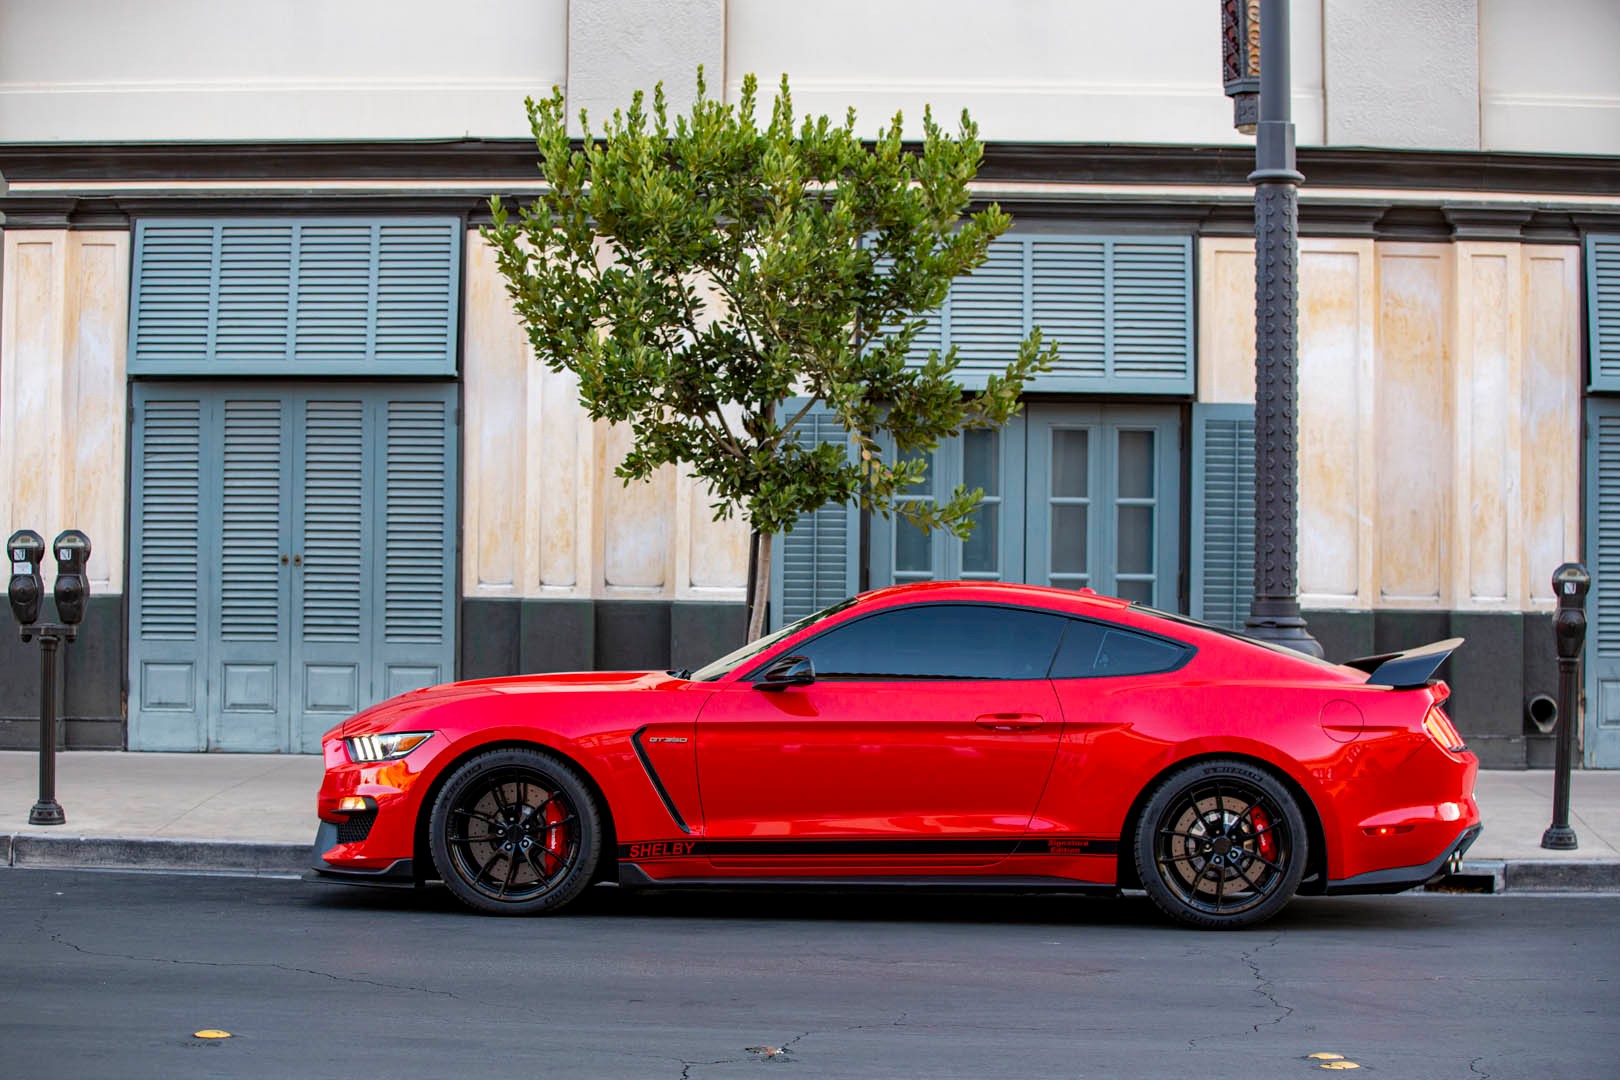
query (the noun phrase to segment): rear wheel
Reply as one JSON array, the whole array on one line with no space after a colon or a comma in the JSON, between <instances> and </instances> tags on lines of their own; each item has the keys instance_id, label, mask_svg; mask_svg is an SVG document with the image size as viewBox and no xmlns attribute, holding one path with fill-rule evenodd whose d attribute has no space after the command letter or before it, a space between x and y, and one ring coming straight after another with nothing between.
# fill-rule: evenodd
<instances>
[{"instance_id":1,"label":"rear wheel","mask_svg":"<svg viewBox=\"0 0 1620 1080\"><path fill-rule=\"evenodd\" d=\"M1271 774L1244 761L1217 758L1190 766L1170 775L1150 798L1139 821L1134 845L1139 878L1152 901L1175 920L1200 928L1225 929L1250 926L1271 918L1292 898L1303 875L1307 857L1306 830L1298 804L1286 787Z\"/></svg>"},{"instance_id":2,"label":"rear wheel","mask_svg":"<svg viewBox=\"0 0 1620 1080\"><path fill-rule=\"evenodd\" d=\"M435 801L430 824L430 843L435 866L448 888L466 905L484 912L510 915L547 913L574 900L591 882L601 843L600 815L588 787L569 764L536 749L495 750L467 761L452 774Z\"/></svg>"}]
</instances>

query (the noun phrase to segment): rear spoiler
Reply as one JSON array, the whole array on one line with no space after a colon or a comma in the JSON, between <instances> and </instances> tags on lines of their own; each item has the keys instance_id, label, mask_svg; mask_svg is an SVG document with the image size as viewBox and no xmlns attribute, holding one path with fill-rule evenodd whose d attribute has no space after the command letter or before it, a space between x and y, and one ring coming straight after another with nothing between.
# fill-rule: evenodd
<instances>
[{"instance_id":1,"label":"rear spoiler","mask_svg":"<svg viewBox=\"0 0 1620 1080\"><path fill-rule=\"evenodd\" d=\"M1425 686L1436 670L1465 639L1459 637L1447 639L1406 651L1378 655L1346 661L1343 665L1370 673L1369 683L1390 686L1397 689L1413 689Z\"/></svg>"}]
</instances>

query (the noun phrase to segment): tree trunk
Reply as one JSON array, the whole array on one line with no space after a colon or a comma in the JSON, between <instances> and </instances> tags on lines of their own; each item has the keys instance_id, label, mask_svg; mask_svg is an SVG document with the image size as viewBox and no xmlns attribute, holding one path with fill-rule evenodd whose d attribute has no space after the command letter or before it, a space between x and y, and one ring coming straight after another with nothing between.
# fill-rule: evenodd
<instances>
[{"instance_id":1,"label":"tree trunk","mask_svg":"<svg viewBox=\"0 0 1620 1080\"><path fill-rule=\"evenodd\" d=\"M765 615L770 589L770 571L773 535L755 531L752 538L753 560L752 588L749 603L747 640L752 642L764 635Z\"/></svg>"}]
</instances>

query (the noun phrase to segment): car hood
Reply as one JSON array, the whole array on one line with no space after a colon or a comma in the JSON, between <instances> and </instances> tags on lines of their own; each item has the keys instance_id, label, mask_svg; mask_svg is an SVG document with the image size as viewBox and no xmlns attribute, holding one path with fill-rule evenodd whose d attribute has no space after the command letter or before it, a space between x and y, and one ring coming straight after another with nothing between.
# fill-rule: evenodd
<instances>
[{"instance_id":1,"label":"car hood","mask_svg":"<svg viewBox=\"0 0 1620 1080\"><path fill-rule=\"evenodd\" d=\"M382 731L402 716L456 701L493 695L569 693L631 692L664 688L680 680L664 671L626 671L622 672L571 672L499 677L444 684L408 692L373 706L344 721L336 733L342 737Z\"/></svg>"}]
</instances>

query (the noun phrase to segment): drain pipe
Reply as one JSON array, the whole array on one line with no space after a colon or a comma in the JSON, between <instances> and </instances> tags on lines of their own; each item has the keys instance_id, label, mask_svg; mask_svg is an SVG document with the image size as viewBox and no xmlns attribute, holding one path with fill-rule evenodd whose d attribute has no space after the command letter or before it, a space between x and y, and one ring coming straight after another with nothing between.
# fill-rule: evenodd
<instances>
[{"instance_id":1,"label":"drain pipe","mask_svg":"<svg viewBox=\"0 0 1620 1080\"><path fill-rule=\"evenodd\" d=\"M1525 711L1526 720L1541 734L1551 734L1555 729L1559 714L1557 703L1553 697L1544 693L1539 693L1530 697L1526 702Z\"/></svg>"}]
</instances>

